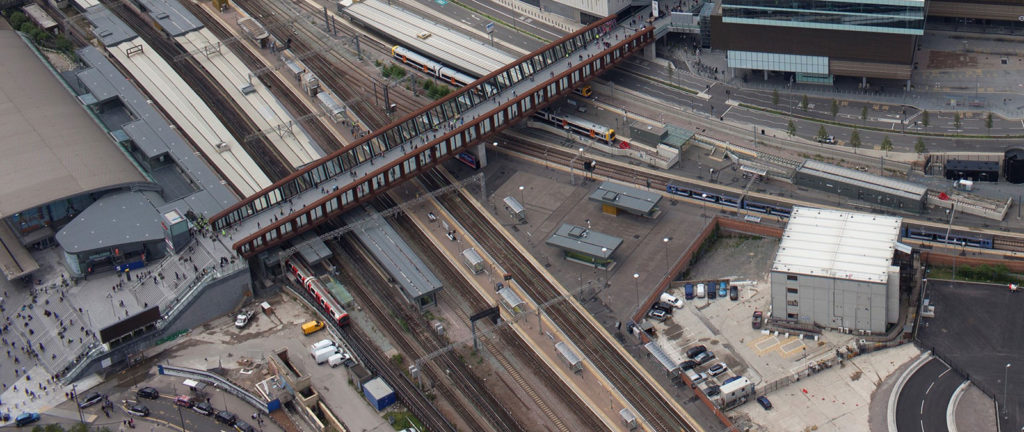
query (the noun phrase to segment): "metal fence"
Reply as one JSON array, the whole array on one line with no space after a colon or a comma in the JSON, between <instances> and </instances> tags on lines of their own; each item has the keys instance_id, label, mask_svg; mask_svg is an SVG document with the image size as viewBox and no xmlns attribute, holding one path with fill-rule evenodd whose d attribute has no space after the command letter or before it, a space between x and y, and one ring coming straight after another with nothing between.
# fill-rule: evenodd
<instances>
[{"instance_id":1,"label":"metal fence","mask_svg":"<svg viewBox=\"0 0 1024 432\"><path fill-rule=\"evenodd\" d=\"M204 371L187 368L168 365L158 365L160 375L176 376L211 383L216 387L224 390L238 397L252 406L264 414L269 414L268 402L263 400L252 394L225 378L219 375Z\"/></svg>"}]
</instances>

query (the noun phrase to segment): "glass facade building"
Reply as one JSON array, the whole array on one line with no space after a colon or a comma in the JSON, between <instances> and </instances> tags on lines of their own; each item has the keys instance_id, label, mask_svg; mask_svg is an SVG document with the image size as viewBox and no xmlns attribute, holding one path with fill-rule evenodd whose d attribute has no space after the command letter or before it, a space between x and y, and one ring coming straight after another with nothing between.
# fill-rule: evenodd
<instances>
[{"instance_id":1,"label":"glass facade building","mask_svg":"<svg viewBox=\"0 0 1024 432\"><path fill-rule=\"evenodd\" d=\"M836 30L913 35L922 35L924 31L925 15L925 0L723 0L721 10L723 23Z\"/></svg>"}]
</instances>

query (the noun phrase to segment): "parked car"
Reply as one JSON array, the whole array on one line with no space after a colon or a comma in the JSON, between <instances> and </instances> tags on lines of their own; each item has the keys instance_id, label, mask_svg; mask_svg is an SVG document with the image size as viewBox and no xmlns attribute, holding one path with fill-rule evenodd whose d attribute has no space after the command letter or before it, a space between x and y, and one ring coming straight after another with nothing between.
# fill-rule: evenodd
<instances>
[{"instance_id":1,"label":"parked car","mask_svg":"<svg viewBox=\"0 0 1024 432\"><path fill-rule=\"evenodd\" d=\"M769 400L766 396L760 396L757 398L757 402L766 410L771 410L773 406Z\"/></svg>"},{"instance_id":2,"label":"parked car","mask_svg":"<svg viewBox=\"0 0 1024 432\"><path fill-rule=\"evenodd\" d=\"M675 308L680 309L684 307L684 302L680 299L668 293L662 293L660 297L660 301L669 304Z\"/></svg>"},{"instance_id":3,"label":"parked car","mask_svg":"<svg viewBox=\"0 0 1024 432\"><path fill-rule=\"evenodd\" d=\"M210 403L206 402L199 402L192 407L193 410L200 414L208 416L214 413L214 409Z\"/></svg>"},{"instance_id":4,"label":"parked car","mask_svg":"<svg viewBox=\"0 0 1024 432\"><path fill-rule=\"evenodd\" d=\"M702 283L698 283L697 285L697 289L696 296L699 298L705 298L706 296L706 285Z\"/></svg>"},{"instance_id":5,"label":"parked car","mask_svg":"<svg viewBox=\"0 0 1024 432\"><path fill-rule=\"evenodd\" d=\"M828 135L830 136L824 136L816 138L818 142L824 144L828 144L832 145L836 144L836 140L834 136Z\"/></svg>"},{"instance_id":6,"label":"parked car","mask_svg":"<svg viewBox=\"0 0 1024 432\"><path fill-rule=\"evenodd\" d=\"M718 297L724 298L729 295L728 290L728 283L724 281L719 282L718 291Z\"/></svg>"},{"instance_id":7,"label":"parked car","mask_svg":"<svg viewBox=\"0 0 1024 432\"><path fill-rule=\"evenodd\" d=\"M149 408L144 405L140 404L132 404L125 409L132 414L143 417L148 416L150 412Z\"/></svg>"},{"instance_id":8,"label":"parked car","mask_svg":"<svg viewBox=\"0 0 1024 432\"><path fill-rule=\"evenodd\" d=\"M699 365L694 361L692 360L686 360L680 364L680 369L685 371L686 370L690 370L694 368Z\"/></svg>"},{"instance_id":9,"label":"parked car","mask_svg":"<svg viewBox=\"0 0 1024 432\"><path fill-rule=\"evenodd\" d=\"M688 349L686 352L686 356L690 359L694 359L698 355L708 350L705 345L698 345Z\"/></svg>"},{"instance_id":10,"label":"parked car","mask_svg":"<svg viewBox=\"0 0 1024 432\"><path fill-rule=\"evenodd\" d=\"M83 399L79 399L79 408L87 408L98 403L102 401L104 397L102 394L94 392Z\"/></svg>"},{"instance_id":11,"label":"parked car","mask_svg":"<svg viewBox=\"0 0 1024 432\"><path fill-rule=\"evenodd\" d=\"M674 309L674 307L672 304L660 301L655 303L652 307L656 309L660 309L664 311L669 314L671 314Z\"/></svg>"},{"instance_id":12,"label":"parked car","mask_svg":"<svg viewBox=\"0 0 1024 432\"><path fill-rule=\"evenodd\" d=\"M234 425L237 420L237 416L235 414L225 410L226 411L218 411L214 417L217 422L230 426Z\"/></svg>"},{"instance_id":13,"label":"parked car","mask_svg":"<svg viewBox=\"0 0 1024 432\"><path fill-rule=\"evenodd\" d=\"M147 387L140 388L137 392L137 396L143 398L151 399L155 399L159 398L159 391L152 387Z\"/></svg>"},{"instance_id":14,"label":"parked car","mask_svg":"<svg viewBox=\"0 0 1024 432\"><path fill-rule=\"evenodd\" d=\"M754 310L752 317L752 329L760 329L762 326L763 316L763 312L758 310Z\"/></svg>"},{"instance_id":15,"label":"parked car","mask_svg":"<svg viewBox=\"0 0 1024 432\"><path fill-rule=\"evenodd\" d=\"M237 420L233 426L236 431L241 432L256 432L256 429L243 420Z\"/></svg>"},{"instance_id":16,"label":"parked car","mask_svg":"<svg viewBox=\"0 0 1024 432\"><path fill-rule=\"evenodd\" d=\"M247 326L254 315L255 311L253 310L243 310L236 316L235 327L241 329Z\"/></svg>"},{"instance_id":17,"label":"parked car","mask_svg":"<svg viewBox=\"0 0 1024 432\"><path fill-rule=\"evenodd\" d=\"M735 301L739 300L739 291L737 286L734 285L729 288L729 294L730 300Z\"/></svg>"},{"instance_id":18,"label":"parked car","mask_svg":"<svg viewBox=\"0 0 1024 432\"><path fill-rule=\"evenodd\" d=\"M705 395L709 397L712 397L720 394L720 386L716 385L709 385L705 390Z\"/></svg>"},{"instance_id":19,"label":"parked car","mask_svg":"<svg viewBox=\"0 0 1024 432\"><path fill-rule=\"evenodd\" d=\"M686 300L690 300L694 298L695 296L693 283L686 283L684 286L684 296Z\"/></svg>"},{"instance_id":20,"label":"parked car","mask_svg":"<svg viewBox=\"0 0 1024 432\"><path fill-rule=\"evenodd\" d=\"M719 362L711 366L708 371L711 376L717 376L723 373L728 369L727 364L723 362Z\"/></svg>"},{"instance_id":21,"label":"parked car","mask_svg":"<svg viewBox=\"0 0 1024 432\"><path fill-rule=\"evenodd\" d=\"M696 356L693 360L699 364L703 364L717 357L715 355L712 351L704 351Z\"/></svg>"},{"instance_id":22,"label":"parked car","mask_svg":"<svg viewBox=\"0 0 1024 432\"><path fill-rule=\"evenodd\" d=\"M660 309L652 308L648 314L649 317L660 321L664 321L668 318L668 314L664 310Z\"/></svg>"},{"instance_id":23,"label":"parked car","mask_svg":"<svg viewBox=\"0 0 1024 432\"><path fill-rule=\"evenodd\" d=\"M707 298L710 299L716 299L717 297L717 291L714 285L715 284L708 284L707 289Z\"/></svg>"},{"instance_id":24,"label":"parked car","mask_svg":"<svg viewBox=\"0 0 1024 432\"><path fill-rule=\"evenodd\" d=\"M24 413L20 414L16 417L15 422L17 426L24 426L36 422L40 420L40 415L37 413L31 412L29 413Z\"/></svg>"},{"instance_id":25,"label":"parked car","mask_svg":"<svg viewBox=\"0 0 1024 432\"><path fill-rule=\"evenodd\" d=\"M192 408L195 403L191 397L183 395L180 395L175 398L175 405L187 408Z\"/></svg>"}]
</instances>

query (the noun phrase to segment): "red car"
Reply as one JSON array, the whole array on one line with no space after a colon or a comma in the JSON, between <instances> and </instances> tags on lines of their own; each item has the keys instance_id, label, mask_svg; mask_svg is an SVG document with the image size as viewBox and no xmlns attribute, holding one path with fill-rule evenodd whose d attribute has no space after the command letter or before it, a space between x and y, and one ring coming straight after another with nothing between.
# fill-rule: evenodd
<instances>
[{"instance_id":1,"label":"red car","mask_svg":"<svg viewBox=\"0 0 1024 432\"><path fill-rule=\"evenodd\" d=\"M763 320L763 315L762 311L754 310L752 318L752 325L753 329L761 329Z\"/></svg>"}]
</instances>

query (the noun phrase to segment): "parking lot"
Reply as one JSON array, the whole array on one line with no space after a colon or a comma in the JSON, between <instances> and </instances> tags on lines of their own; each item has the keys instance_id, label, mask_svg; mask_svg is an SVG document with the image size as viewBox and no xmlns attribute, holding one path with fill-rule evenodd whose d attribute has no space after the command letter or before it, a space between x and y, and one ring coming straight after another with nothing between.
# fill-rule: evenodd
<instances>
[{"instance_id":1,"label":"parking lot","mask_svg":"<svg viewBox=\"0 0 1024 432\"><path fill-rule=\"evenodd\" d=\"M1002 430L1019 430L1024 424L1024 394L1019 391L1024 382L1024 364L1020 361L1024 356L1024 335L1019 330L1024 324L1024 315L1020 312L1024 304L1024 294L1012 293L1003 285L940 281L928 281L926 297L936 308L934 318L923 318L917 339L926 347L933 347L936 354L952 366L967 375L975 385L987 392L1001 404L1005 395L1008 409L1001 418Z\"/></svg>"},{"instance_id":2,"label":"parking lot","mask_svg":"<svg viewBox=\"0 0 1024 432\"><path fill-rule=\"evenodd\" d=\"M670 358L680 363L688 360L686 350L701 344L715 353L715 358L696 368L696 372L706 372L714 364L724 362L729 369L699 386L720 385L728 378L739 375L748 378L756 387L757 394L766 394L775 407L767 413L753 400L727 413L742 422L746 419L762 430L799 430L816 425L821 430L868 430L868 405L876 386L895 369L921 351L911 345L860 356L837 367L826 369L795 384L782 386L774 382L793 376L818 359L834 357L836 348L854 344L854 336L828 332L816 341L752 328L752 313L757 310L769 315L770 288L768 274L779 240L742 237L725 237L720 239L685 276L686 280L697 282L727 278L739 288L739 300L733 301L727 297L686 299L684 308L675 311L669 319L655 324L655 339ZM683 287L670 293L684 299Z\"/></svg>"}]
</instances>

